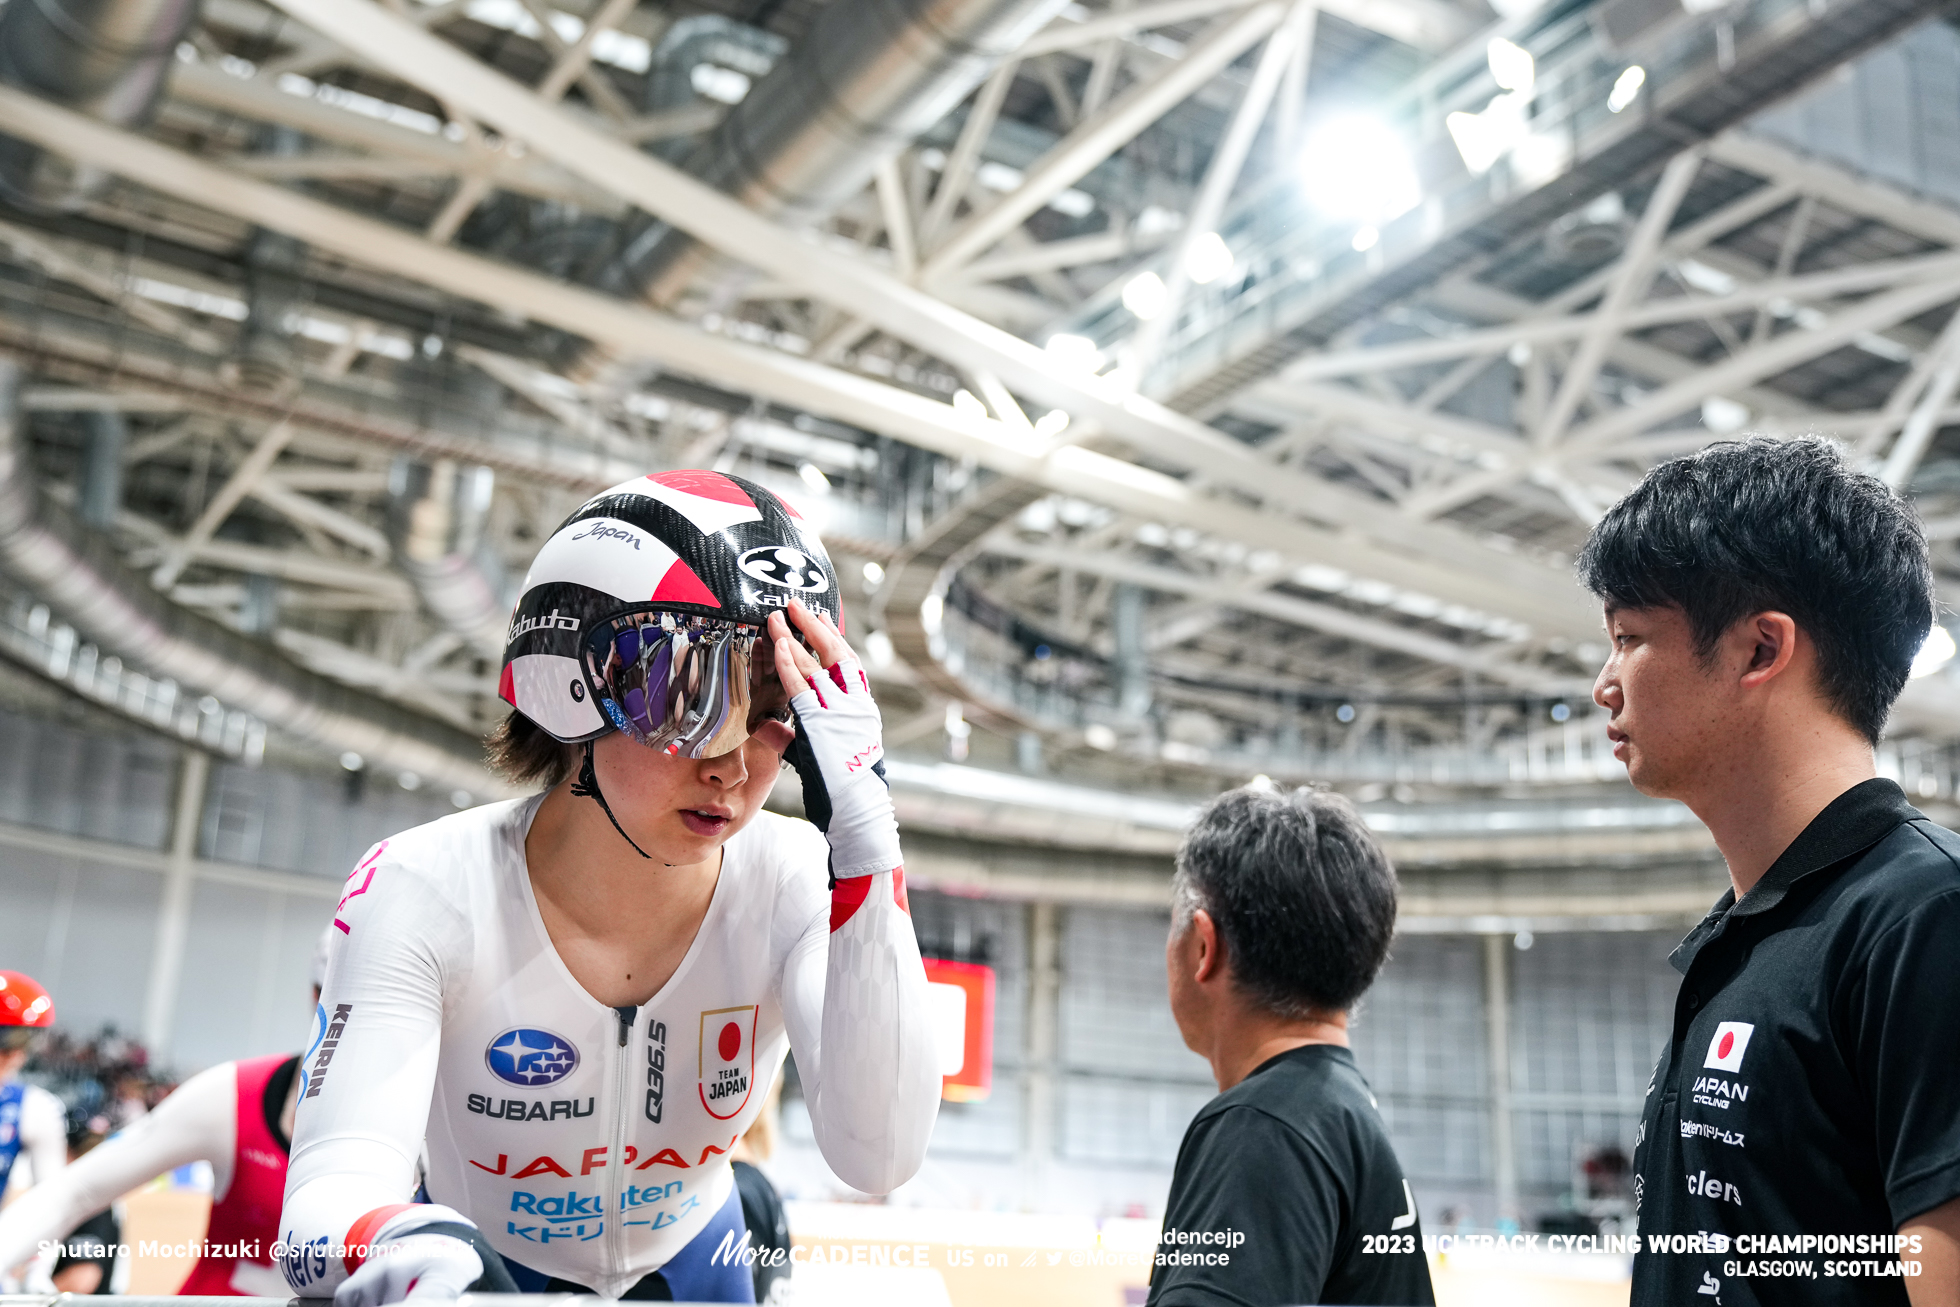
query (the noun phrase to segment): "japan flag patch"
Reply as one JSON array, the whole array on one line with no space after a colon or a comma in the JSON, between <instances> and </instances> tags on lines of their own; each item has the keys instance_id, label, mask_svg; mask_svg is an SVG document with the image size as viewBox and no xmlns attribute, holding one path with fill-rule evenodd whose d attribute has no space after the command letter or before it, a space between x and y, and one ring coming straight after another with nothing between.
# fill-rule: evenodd
<instances>
[{"instance_id":1,"label":"japan flag patch","mask_svg":"<svg viewBox=\"0 0 1960 1307\"><path fill-rule=\"evenodd\" d=\"M1724 1022L1719 1024L1711 1041L1704 1065L1706 1068L1733 1073L1739 1072L1747 1046L1753 1033L1753 1023Z\"/></svg>"}]
</instances>

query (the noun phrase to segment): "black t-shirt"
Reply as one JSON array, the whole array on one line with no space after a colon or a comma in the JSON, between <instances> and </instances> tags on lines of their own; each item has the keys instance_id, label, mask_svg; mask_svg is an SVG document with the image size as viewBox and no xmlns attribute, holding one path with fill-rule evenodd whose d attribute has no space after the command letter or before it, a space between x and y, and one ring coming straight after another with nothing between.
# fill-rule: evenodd
<instances>
[{"instance_id":1,"label":"black t-shirt","mask_svg":"<svg viewBox=\"0 0 1960 1307\"><path fill-rule=\"evenodd\" d=\"M758 1303L767 1303L775 1282L789 1277L790 1267L787 1261L792 1246L785 1208L775 1187L761 1170L748 1162L737 1160L732 1165L743 1213L754 1247L771 1255L757 1258L753 1267L755 1298Z\"/></svg>"},{"instance_id":2,"label":"black t-shirt","mask_svg":"<svg viewBox=\"0 0 1960 1307\"><path fill-rule=\"evenodd\" d=\"M72 1266L92 1263L101 1267L101 1278L93 1293L106 1295L112 1292L110 1283L114 1270L120 1236L119 1226L111 1211L104 1209L75 1228L63 1241L63 1249L50 1273L56 1275Z\"/></svg>"},{"instance_id":3,"label":"black t-shirt","mask_svg":"<svg viewBox=\"0 0 1960 1307\"><path fill-rule=\"evenodd\" d=\"M1413 1200L1371 1094L1347 1048L1310 1044L1279 1054L1205 1106L1186 1131L1177 1160L1148 1301L1151 1307L1278 1307L1282 1304L1386 1304L1413 1307L1435 1303Z\"/></svg>"},{"instance_id":4,"label":"black t-shirt","mask_svg":"<svg viewBox=\"0 0 1960 1307\"><path fill-rule=\"evenodd\" d=\"M1633 1307L1686 1304L1907 1304L1907 1293L1893 1263L1914 1258L1885 1244L1901 1224L1960 1195L1960 838L1915 811L1892 781L1874 779L1851 788L1820 813L1740 902L1727 893L1670 959L1684 974L1669 1042L1654 1073L1636 1140L1635 1183L1642 1251L1634 1260Z\"/></svg>"}]
</instances>

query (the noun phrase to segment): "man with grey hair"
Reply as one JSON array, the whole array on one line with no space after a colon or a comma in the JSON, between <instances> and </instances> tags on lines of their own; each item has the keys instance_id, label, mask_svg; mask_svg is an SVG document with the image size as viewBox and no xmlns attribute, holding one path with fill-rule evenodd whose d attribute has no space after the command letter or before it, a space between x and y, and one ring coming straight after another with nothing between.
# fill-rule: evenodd
<instances>
[{"instance_id":1,"label":"man with grey hair","mask_svg":"<svg viewBox=\"0 0 1960 1307\"><path fill-rule=\"evenodd\" d=\"M1348 1049L1347 1017L1387 957L1397 907L1395 871L1351 802L1321 787L1284 792L1250 787L1223 794L1200 814L1177 855L1172 925L1166 955L1171 1010L1187 1045L1210 1062L1220 1093L1192 1120L1179 1150L1148 1300L1152 1307L1276 1307L1279 1303L1432 1304L1434 1299L1415 1205L1373 1098Z\"/></svg>"}]
</instances>

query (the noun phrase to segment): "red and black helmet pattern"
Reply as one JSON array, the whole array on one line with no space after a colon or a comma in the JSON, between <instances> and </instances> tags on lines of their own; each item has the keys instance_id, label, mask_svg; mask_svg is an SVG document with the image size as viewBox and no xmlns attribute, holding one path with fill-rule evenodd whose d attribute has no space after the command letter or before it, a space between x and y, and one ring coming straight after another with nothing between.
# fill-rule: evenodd
<instances>
[{"instance_id":1,"label":"red and black helmet pattern","mask_svg":"<svg viewBox=\"0 0 1960 1307\"><path fill-rule=\"evenodd\" d=\"M669 610L759 626L792 598L841 622L840 590L828 556L811 525L775 494L743 478L709 471L685 470L651 474L607 489L580 507L546 541L530 567L509 628L499 691L504 700L561 742L580 742L613 729L592 700L580 659L580 642L592 625L630 611Z\"/></svg>"}]
</instances>

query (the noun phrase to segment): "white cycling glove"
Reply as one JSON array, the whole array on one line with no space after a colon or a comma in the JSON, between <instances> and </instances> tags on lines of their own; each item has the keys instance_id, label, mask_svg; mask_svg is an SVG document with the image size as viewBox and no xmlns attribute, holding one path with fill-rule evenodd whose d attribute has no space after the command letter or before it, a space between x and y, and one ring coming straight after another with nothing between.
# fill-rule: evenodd
<instances>
[{"instance_id":1,"label":"white cycling glove","mask_svg":"<svg viewBox=\"0 0 1960 1307\"><path fill-rule=\"evenodd\" d=\"M831 851L831 873L841 879L892 870L902 865L897 823L883 769L882 721L862 667L853 657L819 671L808 689L790 699L798 721L798 732L785 753L801 779L806 816L826 835Z\"/></svg>"},{"instance_id":2,"label":"white cycling glove","mask_svg":"<svg viewBox=\"0 0 1960 1307\"><path fill-rule=\"evenodd\" d=\"M483 1262L476 1249L463 1240L441 1233L412 1233L376 1247L356 1271L334 1291L334 1307L377 1307L405 1301L456 1299L484 1274Z\"/></svg>"}]
</instances>

